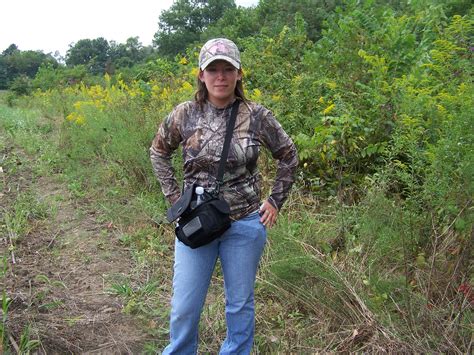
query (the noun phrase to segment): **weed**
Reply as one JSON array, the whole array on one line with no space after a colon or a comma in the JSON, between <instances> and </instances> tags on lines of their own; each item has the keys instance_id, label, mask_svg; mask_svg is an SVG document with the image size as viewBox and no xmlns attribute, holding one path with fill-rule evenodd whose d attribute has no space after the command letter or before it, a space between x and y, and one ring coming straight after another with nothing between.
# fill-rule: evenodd
<instances>
[{"instance_id":1,"label":"weed","mask_svg":"<svg viewBox=\"0 0 474 355\"><path fill-rule=\"evenodd\" d=\"M0 326L0 338L1 342L0 346L1 344L5 350L6 349L8 348L8 340L7 325L6 325L8 317L8 310L11 303L11 299L6 294L5 290L3 290L2 295L2 322Z\"/></svg>"},{"instance_id":2,"label":"weed","mask_svg":"<svg viewBox=\"0 0 474 355\"><path fill-rule=\"evenodd\" d=\"M23 331L20 338L19 351L20 355L21 354L29 355L31 351L32 351L39 347L41 343L37 340L30 339L30 327L26 326Z\"/></svg>"}]
</instances>

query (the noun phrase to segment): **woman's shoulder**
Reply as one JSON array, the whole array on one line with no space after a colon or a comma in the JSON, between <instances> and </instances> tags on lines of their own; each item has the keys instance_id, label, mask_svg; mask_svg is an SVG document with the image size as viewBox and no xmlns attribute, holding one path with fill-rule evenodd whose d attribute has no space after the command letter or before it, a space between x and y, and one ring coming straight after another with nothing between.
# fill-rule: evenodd
<instances>
[{"instance_id":1,"label":"woman's shoulder","mask_svg":"<svg viewBox=\"0 0 474 355\"><path fill-rule=\"evenodd\" d=\"M261 104L258 103L258 102L246 100L242 105L243 106L244 106L246 110L252 113L256 113L257 114L265 112L267 112L271 111Z\"/></svg>"},{"instance_id":2,"label":"woman's shoulder","mask_svg":"<svg viewBox=\"0 0 474 355\"><path fill-rule=\"evenodd\" d=\"M184 112L188 113L196 108L197 105L195 101L185 101L176 105L173 110L174 113L184 113Z\"/></svg>"},{"instance_id":3,"label":"woman's shoulder","mask_svg":"<svg viewBox=\"0 0 474 355\"><path fill-rule=\"evenodd\" d=\"M194 101L186 101L178 104L174 107L169 116L171 120L180 121L185 120L183 119L188 118L191 116L195 115L196 112L198 107L197 103Z\"/></svg>"},{"instance_id":4,"label":"woman's shoulder","mask_svg":"<svg viewBox=\"0 0 474 355\"><path fill-rule=\"evenodd\" d=\"M261 104L258 103L253 101L247 101L249 100L245 101L244 102L242 106L244 107L243 110L247 111L250 115L255 117L257 118L266 116L269 113L271 113L271 111Z\"/></svg>"}]
</instances>

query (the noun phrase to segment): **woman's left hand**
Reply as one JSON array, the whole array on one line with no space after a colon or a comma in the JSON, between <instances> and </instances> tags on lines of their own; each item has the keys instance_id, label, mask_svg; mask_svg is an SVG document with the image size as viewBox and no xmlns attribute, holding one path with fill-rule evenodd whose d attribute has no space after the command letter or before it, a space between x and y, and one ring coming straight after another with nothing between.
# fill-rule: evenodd
<instances>
[{"instance_id":1,"label":"woman's left hand","mask_svg":"<svg viewBox=\"0 0 474 355\"><path fill-rule=\"evenodd\" d=\"M278 216L278 211L271 203L266 200L261 206L259 211L260 217L261 215L260 222L263 224L267 227L270 228L275 224Z\"/></svg>"}]
</instances>

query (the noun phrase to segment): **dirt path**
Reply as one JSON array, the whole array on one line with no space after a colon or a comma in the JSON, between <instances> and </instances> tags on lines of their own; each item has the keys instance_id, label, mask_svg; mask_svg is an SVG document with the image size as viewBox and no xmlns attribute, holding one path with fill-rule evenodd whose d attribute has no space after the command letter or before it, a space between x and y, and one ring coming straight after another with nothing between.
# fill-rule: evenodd
<instances>
[{"instance_id":1,"label":"dirt path","mask_svg":"<svg viewBox=\"0 0 474 355\"><path fill-rule=\"evenodd\" d=\"M0 153L4 166L0 172L1 185L0 198L0 213L7 213L20 195L26 194L43 206L47 206L48 212L45 216L28 215L28 228L25 235L19 236L14 242L15 247L13 251L15 260L13 265L8 230L5 225L0 230L0 250L2 255L8 255L8 271L0 282L12 301L8 313L7 329L10 335L12 350L19 344L21 335L26 326L30 324L30 339L40 339L41 345L37 350L47 353L140 353L148 340L137 319L122 312L123 306L119 298L107 292L113 283L129 274L132 266L129 252L120 245L109 224L100 220L92 207L85 202L78 202L72 198L67 188L54 177L39 177L31 171L32 158L28 157L18 148L6 143Z\"/></svg>"}]
</instances>

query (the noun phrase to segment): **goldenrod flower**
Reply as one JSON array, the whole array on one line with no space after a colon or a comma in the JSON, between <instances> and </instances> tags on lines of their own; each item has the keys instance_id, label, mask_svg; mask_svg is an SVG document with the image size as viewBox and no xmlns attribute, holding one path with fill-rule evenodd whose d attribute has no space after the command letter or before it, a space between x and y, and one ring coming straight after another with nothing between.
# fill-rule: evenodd
<instances>
[{"instance_id":1,"label":"goldenrod flower","mask_svg":"<svg viewBox=\"0 0 474 355\"><path fill-rule=\"evenodd\" d=\"M182 89L186 91L191 91L193 90L193 86L187 81L185 81L182 85Z\"/></svg>"},{"instance_id":2,"label":"goldenrod flower","mask_svg":"<svg viewBox=\"0 0 474 355\"><path fill-rule=\"evenodd\" d=\"M197 77L197 76L199 72L199 68L195 67L191 70L191 76L193 77Z\"/></svg>"},{"instance_id":3,"label":"goldenrod flower","mask_svg":"<svg viewBox=\"0 0 474 355\"><path fill-rule=\"evenodd\" d=\"M80 125L84 125L85 123L85 119L83 115L78 115L75 121L76 124Z\"/></svg>"},{"instance_id":4,"label":"goldenrod flower","mask_svg":"<svg viewBox=\"0 0 474 355\"><path fill-rule=\"evenodd\" d=\"M331 104L323 110L323 114L326 115L333 111L334 107L335 109L335 104L333 104L335 103Z\"/></svg>"},{"instance_id":5,"label":"goldenrod flower","mask_svg":"<svg viewBox=\"0 0 474 355\"><path fill-rule=\"evenodd\" d=\"M257 88L253 90L253 94L251 95L252 99L256 101L260 99L262 94L260 90Z\"/></svg>"}]
</instances>

